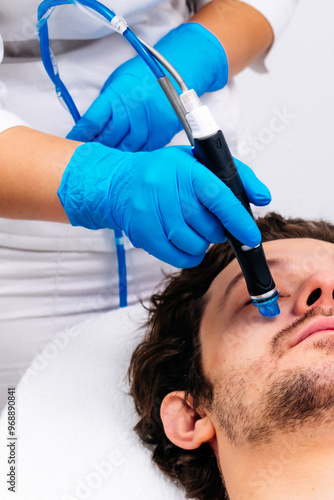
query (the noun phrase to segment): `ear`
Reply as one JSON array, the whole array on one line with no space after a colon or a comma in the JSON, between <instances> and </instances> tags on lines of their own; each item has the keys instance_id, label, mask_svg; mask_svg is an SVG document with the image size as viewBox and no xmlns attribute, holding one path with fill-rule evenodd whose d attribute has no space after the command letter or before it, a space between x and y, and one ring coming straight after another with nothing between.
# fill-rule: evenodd
<instances>
[{"instance_id":1,"label":"ear","mask_svg":"<svg viewBox=\"0 0 334 500\"><path fill-rule=\"evenodd\" d=\"M184 401L185 393L182 391L176 391L167 395L164 399L161 406L160 413L164 428L165 433L169 440L177 446L181 448L190 450L198 448L204 443L209 441L215 437L215 429L210 419L206 414L204 410L199 412L193 411L192 400L190 397L186 402Z\"/></svg>"}]
</instances>

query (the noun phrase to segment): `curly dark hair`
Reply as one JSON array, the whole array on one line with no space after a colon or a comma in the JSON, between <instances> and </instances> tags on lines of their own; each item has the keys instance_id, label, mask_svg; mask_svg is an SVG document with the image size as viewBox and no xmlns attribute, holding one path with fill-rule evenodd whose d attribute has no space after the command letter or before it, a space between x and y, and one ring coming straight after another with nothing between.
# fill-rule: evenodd
<instances>
[{"instance_id":1,"label":"curly dark hair","mask_svg":"<svg viewBox=\"0 0 334 500\"><path fill-rule=\"evenodd\" d=\"M195 409L202 403L209 405L213 397L213 387L203 374L199 336L201 320L206 303L205 295L214 278L233 260L234 256L228 243L212 245L199 267L185 269L168 277L164 291L152 296L146 328L146 336L133 353L129 369L131 391L140 419L135 428L142 441L152 448L154 461L164 473L183 485L189 498L196 498L200 500L216 500L229 499L216 458L210 446L206 443L194 450L185 450L176 446L166 437L160 417L160 407L163 399L168 393L180 390L193 397ZM334 225L323 221L309 221L297 218L286 219L275 213L271 213L263 218L256 219L264 242L278 239L297 238L311 238L334 243Z\"/></svg>"}]
</instances>

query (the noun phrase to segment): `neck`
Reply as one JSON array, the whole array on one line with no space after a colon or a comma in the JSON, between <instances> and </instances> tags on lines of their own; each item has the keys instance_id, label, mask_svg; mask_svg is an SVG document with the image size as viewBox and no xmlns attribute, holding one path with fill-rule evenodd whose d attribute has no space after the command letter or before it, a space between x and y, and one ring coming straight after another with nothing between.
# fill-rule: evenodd
<instances>
[{"instance_id":1,"label":"neck","mask_svg":"<svg viewBox=\"0 0 334 500\"><path fill-rule=\"evenodd\" d=\"M311 434L307 437L294 434L276 436L271 443L251 448L247 447L237 448L229 445L225 448L226 442L220 447L223 453L219 453L221 466L224 476L225 483L231 500L279 500L283 499L288 500L333 500L334 484L334 433L332 431L320 438Z\"/></svg>"}]
</instances>

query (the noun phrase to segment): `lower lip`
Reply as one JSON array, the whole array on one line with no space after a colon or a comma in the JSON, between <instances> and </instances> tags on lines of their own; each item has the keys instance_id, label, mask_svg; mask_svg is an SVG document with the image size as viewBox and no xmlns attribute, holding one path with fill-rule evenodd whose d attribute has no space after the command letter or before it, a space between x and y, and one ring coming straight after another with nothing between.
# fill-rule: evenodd
<instances>
[{"instance_id":1,"label":"lower lip","mask_svg":"<svg viewBox=\"0 0 334 500\"><path fill-rule=\"evenodd\" d=\"M326 335L330 334L328 335L334 334L334 330L320 330L318 331L317 331L308 336L299 342L300 343L301 343L309 339L314 337L315 336L324 334Z\"/></svg>"}]
</instances>

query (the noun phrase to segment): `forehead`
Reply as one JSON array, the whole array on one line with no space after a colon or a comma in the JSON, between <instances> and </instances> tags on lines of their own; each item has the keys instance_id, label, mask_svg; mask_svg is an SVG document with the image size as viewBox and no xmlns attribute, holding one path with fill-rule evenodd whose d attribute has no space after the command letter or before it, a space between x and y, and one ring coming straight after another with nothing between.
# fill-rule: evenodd
<instances>
[{"instance_id":1,"label":"forehead","mask_svg":"<svg viewBox=\"0 0 334 500\"><path fill-rule=\"evenodd\" d=\"M303 238L288 239L276 240L264 243L263 246L267 260L274 262L279 270L279 274L283 273L290 274L294 272L299 274L302 272L306 274L325 269L334 268L334 244L315 239ZM240 272L240 268L238 263L235 258L215 279L212 283L209 289L209 296L218 287L222 291L222 286L226 289L228 285Z\"/></svg>"}]
</instances>

